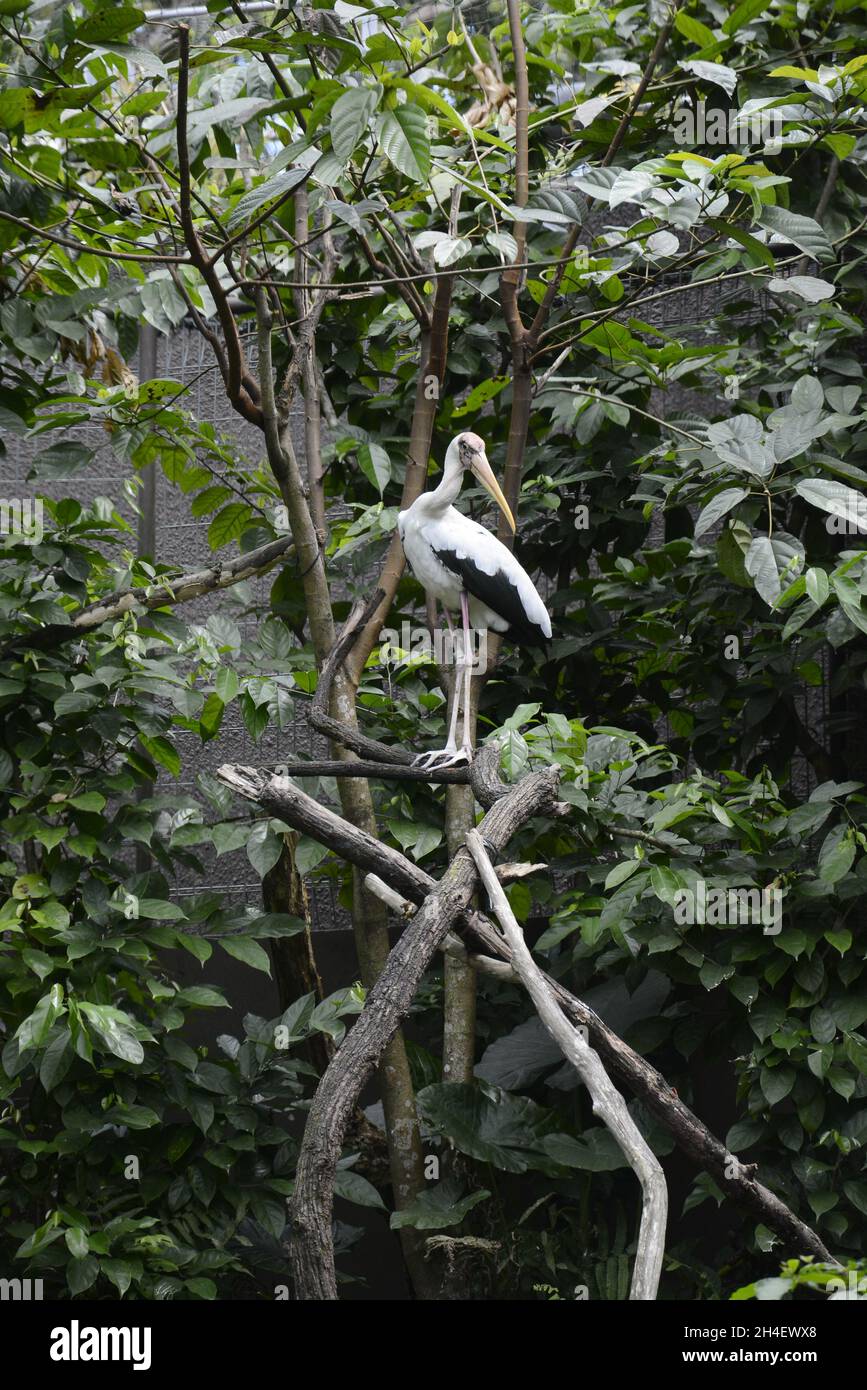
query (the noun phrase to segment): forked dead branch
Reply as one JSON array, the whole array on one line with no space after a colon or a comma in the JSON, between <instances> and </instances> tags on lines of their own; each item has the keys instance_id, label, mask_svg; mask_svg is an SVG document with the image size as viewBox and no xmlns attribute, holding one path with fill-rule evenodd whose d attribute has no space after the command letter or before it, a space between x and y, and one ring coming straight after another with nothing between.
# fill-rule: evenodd
<instances>
[{"instance_id":1,"label":"forked dead branch","mask_svg":"<svg viewBox=\"0 0 867 1390\"><path fill-rule=\"evenodd\" d=\"M412 993L407 997L403 963L409 953L416 984L436 951L454 927L470 950L512 965L512 949L487 917L470 906L476 883L469 856L462 850L439 883L404 855L359 830L285 778L277 778L248 767L223 766L216 775L235 792L312 838L415 904L428 907L423 926L424 945L417 954L413 947L419 935L419 911L389 958L387 994L389 1027L395 998L405 1001L402 1018L411 1005ZM678 1147L694 1163L713 1177L723 1191L778 1235L785 1251L834 1262L821 1238L757 1179L754 1165L740 1163L685 1104L661 1074L608 1027L595 1012L556 981L543 975L546 987L571 1024L587 1029L589 1040L612 1077L631 1091L670 1133ZM367 1023L361 1049L347 1049L362 1020L358 1022L333 1061L340 1066L329 1082L328 1095L337 1087L342 1126L358 1093L346 1074L362 1064L367 1068L358 1083L359 1090L375 1060L374 1045L387 1040ZM509 806L509 836L536 810L527 810L528 794L544 774L532 774L505 796L500 796L478 829L488 846L498 853L506 839L492 836L490 817ZM315 1214L303 1242L317 1245L318 1255L303 1255L301 1274L305 1297L332 1297L328 1276L322 1273L324 1230L321 1210L314 1193ZM335 1136L316 1102L317 1124L331 1145ZM320 1178L328 1173L328 1163L322 1157L324 1139L316 1138ZM383 995L371 992L365 1012L379 1009ZM556 814L561 804L555 800L552 781L547 814ZM456 881L461 885L457 900L450 893ZM399 994L393 994L396 971L400 982ZM416 980L414 971L423 955L424 961ZM408 946L403 945L409 931L414 933ZM516 819L516 804L524 812ZM432 913L437 926L429 927Z\"/></svg>"},{"instance_id":2,"label":"forked dead branch","mask_svg":"<svg viewBox=\"0 0 867 1390\"><path fill-rule=\"evenodd\" d=\"M643 1201L631 1287L630 1299L649 1302L656 1298L664 1255L668 1201L666 1181L660 1164L628 1110L625 1101L611 1081L599 1057L585 1037L586 1030L571 1023L562 1008L555 991L533 959L487 851L484 840L477 830L470 830L466 841L512 955L512 968L531 997L543 1025L577 1071L591 1096L593 1113L599 1115L613 1135L642 1185Z\"/></svg>"},{"instance_id":3,"label":"forked dead branch","mask_svg":"<svg viewBox=\"0 0 867 1390\"><path fill-rule=\"evenodd\" d=\"M471 855L465 849L457 855L389 955L388 961L368 996L363 1011L320 1080L308 1117L298 1163L293 1207L293 1266L297 1297L304 1299L337 1299L332 1228L333 1184L344 1136L361 1090L410 1008L423 975L438 948L469 906L478 883ZM514 835L533 815L553 813L560 770L549 768L527 777L493 805L481 823L481 832L495 853L502 851ZM244 777L241 769L222 768L218 774L225 783L247 796L255 786L255 773ZM371 868L385 848L343 821L342 832L365 840ZM262 794L291 802L293 790L288 782L272 779L277 785ZM341 821L332 812L324 812L335 821Z\"/></svg>"}]
</instances>

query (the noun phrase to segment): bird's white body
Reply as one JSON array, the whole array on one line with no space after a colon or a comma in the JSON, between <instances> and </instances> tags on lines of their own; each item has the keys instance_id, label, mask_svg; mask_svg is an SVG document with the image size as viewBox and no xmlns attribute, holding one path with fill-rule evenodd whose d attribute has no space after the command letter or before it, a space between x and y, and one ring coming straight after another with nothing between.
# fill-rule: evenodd
<instances>
[{"instance_id":1,"label":"bird's white body","mask_svg":"<svg viewBox=\"0 0 867 1390\"><path fill-rule=\"evenodd\" d=\"M456 748L456 727L459 702L456 683L448 741L444 749L417 758L423 767L444 766L472 758L470 730L470 687L472 671L470 629L510 634L513 641L532 646L543 646L552 633L549 614L531 579L510 550L487 529L458 511L453 504L460 492L464 470L468 468L496 500L514 532L513 516L487 461L483 440L469 431L454 438L446 454L442 479L435 491L425 493L398 516L398 529L408 563L429 597L439 601L447 616L451 610L461 612L464 639L462 648L464 725L461 749Z\"/></svg>"},{"instance_id":2,"label":"bird's white body","mask_svg":"<svg viewBox=\"0 0 867 1390\"><path fill-rule=\"evenodd\" d=\"M529 576L510 550L483 526L461 513L452 505L438 505L435 493L425 493L408 509L399 513L398 526L405 553L414 574L427 593L435 597L449 611L460 612L461 592L466 586L460 574L443 563L439 554L455 554L459 560L469 561L492 580L512 586L530 624L540 629L540 636L551 638L550 617ZM473 627L504 633L510 628L509 620L474 594L468 592L469 615Z\"/></svg>"}]
</instances>

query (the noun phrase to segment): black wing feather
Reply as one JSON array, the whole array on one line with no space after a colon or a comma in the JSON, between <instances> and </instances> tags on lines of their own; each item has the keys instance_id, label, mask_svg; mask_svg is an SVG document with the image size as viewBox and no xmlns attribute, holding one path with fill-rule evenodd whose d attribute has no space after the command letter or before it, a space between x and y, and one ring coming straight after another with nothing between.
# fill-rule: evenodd
<instances>
[{"instance_id":1,"label":"black wing feather","mask_svg":"<svg viewBox=\"0 0 867 1390\"><path fill-rule=\"evenodd\" d=\"M521 603L517 588L501 570L492 575L485 572L470 558L458 555L455 550L432 548L434 554L446 568L459 577L465 590L486 605L509 624L509 635L517 645L547 648L547 638L540 626L529 620Z\"/></svg>"}]
</instances>

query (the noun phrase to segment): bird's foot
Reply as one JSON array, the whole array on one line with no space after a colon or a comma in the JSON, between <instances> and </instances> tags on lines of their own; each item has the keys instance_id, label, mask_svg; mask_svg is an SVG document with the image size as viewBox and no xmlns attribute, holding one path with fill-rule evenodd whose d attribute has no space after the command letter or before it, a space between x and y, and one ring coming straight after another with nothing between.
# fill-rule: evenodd
<instances>
[{"instance_id":1,"label":"bird's foot","mask_svg":"<svg viewBox=\"0 0 867 1390\"><path fill-rule=\"evenodd\" d=\"M448 748L431 751L417 755L413 762L413 766L427 771L438 770L470 764L473 759L473 750L469 747L463 745L460 749Z\"/></svg>"}]
</instances>

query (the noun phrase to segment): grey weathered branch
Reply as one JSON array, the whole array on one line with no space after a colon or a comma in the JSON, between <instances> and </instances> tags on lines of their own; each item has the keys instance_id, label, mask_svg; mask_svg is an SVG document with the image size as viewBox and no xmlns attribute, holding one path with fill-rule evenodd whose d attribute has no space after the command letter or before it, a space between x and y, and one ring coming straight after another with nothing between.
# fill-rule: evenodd
<instances>
[{"instance_id":1,"label":"grey weathered branch","mask_svg":"<svg viewBox=\"0 0 867 1390\"><path fill-rule=\"evenodd\" d=\"M453 933L449 933L439 948L443 953L466 962L480 972L497 978L516 981L518 977L512 967L504 962L487 956L469 952L459 937ZM380 878L373 873L365 876L365 887L382 901L397 915L408 920L417 913L418 907L392 889Z\"/></svg>"},{"instance_id":2,"label":"grey weathered branch","mask_svg":"<svg viewBox=\"0 0 867 1390\"><path fill-rule=\"evenodd\" d=\"M466 785L469 781L469 769L465 767L440 769L429 771L395 762L332 759L326 760L275 764L274 771L289 778L316 776L404 781L451 785ZM365 736L358 734L358 742Z\"/></svg>"},{"instance_id":3,"label":"grey weathered branch","mask_svg":"<svg viewBox=\"0 0 867 1390\"><path fill-rule=\"evenodd\" d=\"M471 965L474 969L490 976L516 982L519 978L508 964L490 957L469 952L466 946L456 934L450 932L438 948L445 955ZM367 874L364 880L365 888L405 922L417 914L418 906L400 895L375 874Z\"/></svg>"},{"instance_id":4,"label":"grey weathered branch","mask_svg":"<svg viewBox=\"0 0 867 1390\"><path fill-rule=\"evenodd\" d=\"M477 829L469 831L466 841L512 954L512 967L526 988L546 1029L576 1070L590 1093L594 1113L599 1115L614 1136L642 1186L643 1202L630 1294L633 1301L651 1301L656 1299L664 1254L667 1213L667 1188L662 1167L627 1109L625 1101L611 1081L599 1057L585 1037L586 1029L576 1028L564 1015L554 990L533 959Z\"/></svg>"},{"instance_id":5,"label":"grey weathered branch","mask_svg":"<svg viewBox=\"0 0 867 1390\"><path fill-rule=\"evenodd\" d=\"M83 609L73 620L73 629L89 628L114 619L136 608L150 610L191 600L212 592L224 589L264 572L277 560L289 556L293 544L291 536L285 535L229 561L206 568L186 573L151 587L128 589Z\"/></svg>"},{"instance_id":6,"label":"grey weathered branch","mask_svg":"<svg viewBox=\"0 0 867 1390\"><path fill-rule=\"evenodd\" d=\"M84 633L107 622L115 621L128 612L153 610L189 601L209 593L227 588L244 580L263 573L278 560L290 556L293 545L292 537L286 535L228 561L177 576L152 585L126 588L81 609L68 625L53 624L19 635L2 650L0 656L23 645L42 648L78 638Z\"/></svg>"},{"instance_id":7,"label":"grey weathered branch","mask_svg":"<svg viewBox=\"0 0 867 1390\"><path fill-rule=\"evenodd\" d=\"M298 1299L337 1299L332 1230L333 1183L346 1129L364 1085L408 1011L429 962L459 916L469 905L476 886L476 871L467 850L461 850L403 933L368 996L365 1007L320 1081L309 1112L299 1156L292 1207L292 1263ZM549 768L527 777L489 811L481 824L483 834L496 853L502 850L519 828L534 815L548 812L556 796L559 768Z\"/></svg>"},{"instance_id":8,"label":"grey weathered branch","mask_svg":"<svg viewBox=\"0 0 867 1390\"><path fill-rule=\"evenodd\" d=\"M784 1250L793 1255L811 1255L823 1261L834 1261L819 1236L757 1179L755 1166L741 1162L713 1135L662 1076L646 1059L632 1049L587 1005L554 980L549 981L562 1010L573 1023L587 1028L590 1041L618 1084L626 1086L673 1136L678 1147L696 1166L708 1172L724 1192L779 1236ZM402 854L352 826L288 782L266 777L254 769L228 766L218 769L217 776L240 795L310 836L365 872L375 874L409 900L420 904L437 888L436 880ZM457 928L472 946L511 964L511 951L501 935L482 914L468 909L458 915Z\"/></svg>"}]
</instances>

